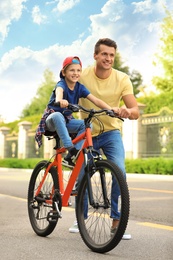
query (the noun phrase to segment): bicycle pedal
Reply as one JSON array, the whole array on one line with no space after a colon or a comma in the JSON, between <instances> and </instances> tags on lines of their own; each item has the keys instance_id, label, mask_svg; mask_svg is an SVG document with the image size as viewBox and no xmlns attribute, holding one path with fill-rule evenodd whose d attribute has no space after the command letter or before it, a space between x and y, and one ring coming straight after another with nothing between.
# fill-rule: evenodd
<instances>
[{"instance_id":1,"label":"bicycle pedal","mask_svg":"<svg viewBox=\"0 0 173 260\"><path fill-rule=\"evenodd\" d=\"M59 213L56 211L50 211L49 213L48 211L47 219L50 223L54 222L58 222L57 221L60 217Z\"/></svg>"}]
</instances>

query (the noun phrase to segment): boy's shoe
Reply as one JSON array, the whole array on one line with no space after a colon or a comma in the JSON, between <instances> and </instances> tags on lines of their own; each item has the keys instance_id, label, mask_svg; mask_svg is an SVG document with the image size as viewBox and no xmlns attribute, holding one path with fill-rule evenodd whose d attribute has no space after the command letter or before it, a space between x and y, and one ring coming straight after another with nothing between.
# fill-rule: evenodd
<instances>
[{"instance_id":1,"label":"boy's shoe","mask_svg":"<svg viewBox=\"0 0 173 260\"><path fill-rule=\"evenodd\" d=\"M62 165L72 169L73 167L74 169L75 164L73 163L71 159L66 159L65 157L62 161Z\"/></svg>"},{"instance_id":2,"label":"boy's shoe","mask_svg":"<svg viewBox=\"0 0 173 260\"><path fill-rule=\"evenodd\" d=\"M131 238L131 234L125 233L124 232L124 236L123 234L122 240L130 240ZM113 228L111 228L111 235L112 237L115 233L117 229L117 227Z\"/></svg>"},{"instance_id":3,"label":"boy's shoe","mask_svg":"<svg viewBox=\"0 0 173 260\"><path fill-rule=\"evenodd\" d=\"M78 150L74 147L70 149L66 157L64 157L64 159L62 161L62 165L67 166L65 167L73 168L75 166L74 162L75 162L78 156L79 152L79 150Z\"/></svg>"},{"instance_id":4,"label":"boy's shoe","mask_svg":"<svg viewBox=\"0 0 173 260\"><path fill-rule=\"evenodd\" d=\"M69 228L69 232L72 233L79 233L78 225L77 221L74 221L74 222L73 226Z\"/></svg>"}]
</instances>

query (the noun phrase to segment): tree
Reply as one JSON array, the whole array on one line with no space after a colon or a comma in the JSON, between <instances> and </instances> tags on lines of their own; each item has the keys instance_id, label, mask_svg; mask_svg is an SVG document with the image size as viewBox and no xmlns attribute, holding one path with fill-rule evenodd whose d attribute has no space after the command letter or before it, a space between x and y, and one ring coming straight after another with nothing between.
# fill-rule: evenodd
<instances>
[{"instance_id":1,"label":"tree","mask_svg":"<svg viewBox=\"0 0 173 260\"><path fill-rule=\"evenodd\" d=\"M170 11L166 10L166 16L163 20L163 22L161 26L162 30L162 37L160 38L161 44L159 48L160 48L160 50L159 54L156 54L156 59L158 60L157 64L156 61L154 64L156 67L158 63L162 65L163 75L161 75L153 77L152 81L153 83L159 90L169 92L173 90L173 12L168 12Z\"/></svg>"},{"instance_id":2,"label":"tree","mask_svg":"<svg viewBox=\"0 0 173 260\"><path fill-rule=\"evenodd\" d=\"M129 67L128 66L124 66L123 63L121 56L119 53L116 53L116 54L114 62L113 68L117 69L129 75L131 81L134 89L134 93L135 97L140 91L140 88L142 84L143 80L142 81L142 76L138 71L134 70L130 73Z\"/></svg>"},{"instance_id":3,"label":"tree","mask_svg":"<svg viewBox=\"0 0 173 260\"><path fill-rule=\"evenodd\" d=\"M129 75L129 67L128 66L124 66L123 63L121 56L119 52L117 52L114 60L113 68L114 68L123 72Z\"/></svg>"},{"instance_id":4,"label":"tree","mask_svg":"<svg viewBox=\"0 0 173 260\"><path fill-rule=\"evenodd\" d=\"M138 98L138 102L143 103L147 106L146 107L144 111L144 113L155 113L162 109L160 108L167 107L173 111L173 95L171 95L167 92L163 92L159 94L152 93L151 92L149 96L145 96Z\"/></svg>"},{"instance_id":5,"label":"tree","mask_svg":"<svg viewBox=\"0 0 173 260\"><path fill-rule=\"evenodd\" d=\"M32 99L30 104L26 105L22 112L21 118L29 116L38 114L42 114L48 102L53 89L56 84L53 73L47 69L44 73L44 81L40 86L37 91L36 96Z\"/></svg>"},{"instance_id":6,"label":"tree","mask_svg":"<svg viewBox=\"0 0 173 260\"><path fill-rule=\"evenodd\" d=\"M144 89L144 86L142 84L143 81L142 76L138 71L134 70L133 70L130 75L130 78L132 82L134 89L134 95L137 96L137 95L141 90L142 85Z\"/></svg>"}]
</instances>

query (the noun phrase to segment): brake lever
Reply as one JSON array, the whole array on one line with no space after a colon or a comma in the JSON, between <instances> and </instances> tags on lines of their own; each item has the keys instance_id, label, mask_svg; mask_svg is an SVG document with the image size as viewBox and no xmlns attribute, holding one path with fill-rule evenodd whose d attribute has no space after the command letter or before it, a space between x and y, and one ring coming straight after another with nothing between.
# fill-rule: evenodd
<instances>
[{"instance_id":1,"label":"brake lever","mask_svg":"<svg viewBox=\"0 0 173 260\"><path fill-rule=\"evenodd\" d=\"M108 110L107 113L110 117L112 117L120 119L122 121L124 121L124 119L120 117L119 117L118 113L116 113L112 110Z\"/></svg>"}]
</instances>

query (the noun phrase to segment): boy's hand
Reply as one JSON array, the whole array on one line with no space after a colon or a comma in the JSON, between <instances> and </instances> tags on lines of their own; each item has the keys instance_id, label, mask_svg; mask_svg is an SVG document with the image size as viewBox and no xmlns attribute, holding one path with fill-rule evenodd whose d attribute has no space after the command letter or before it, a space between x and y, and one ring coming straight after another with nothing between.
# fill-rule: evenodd
<instances>
[{"instance_id":1,"label":"boy's hand","mask_svg":"<svg viewBox=\"0 0 173 260\"><path fill-rule=\"evenodd\" d=\"M59 101L60 102L60 106L61 108L65 108L68 107L69 102L67 100L64 99Z\"/></svg>"}]
</instances>

